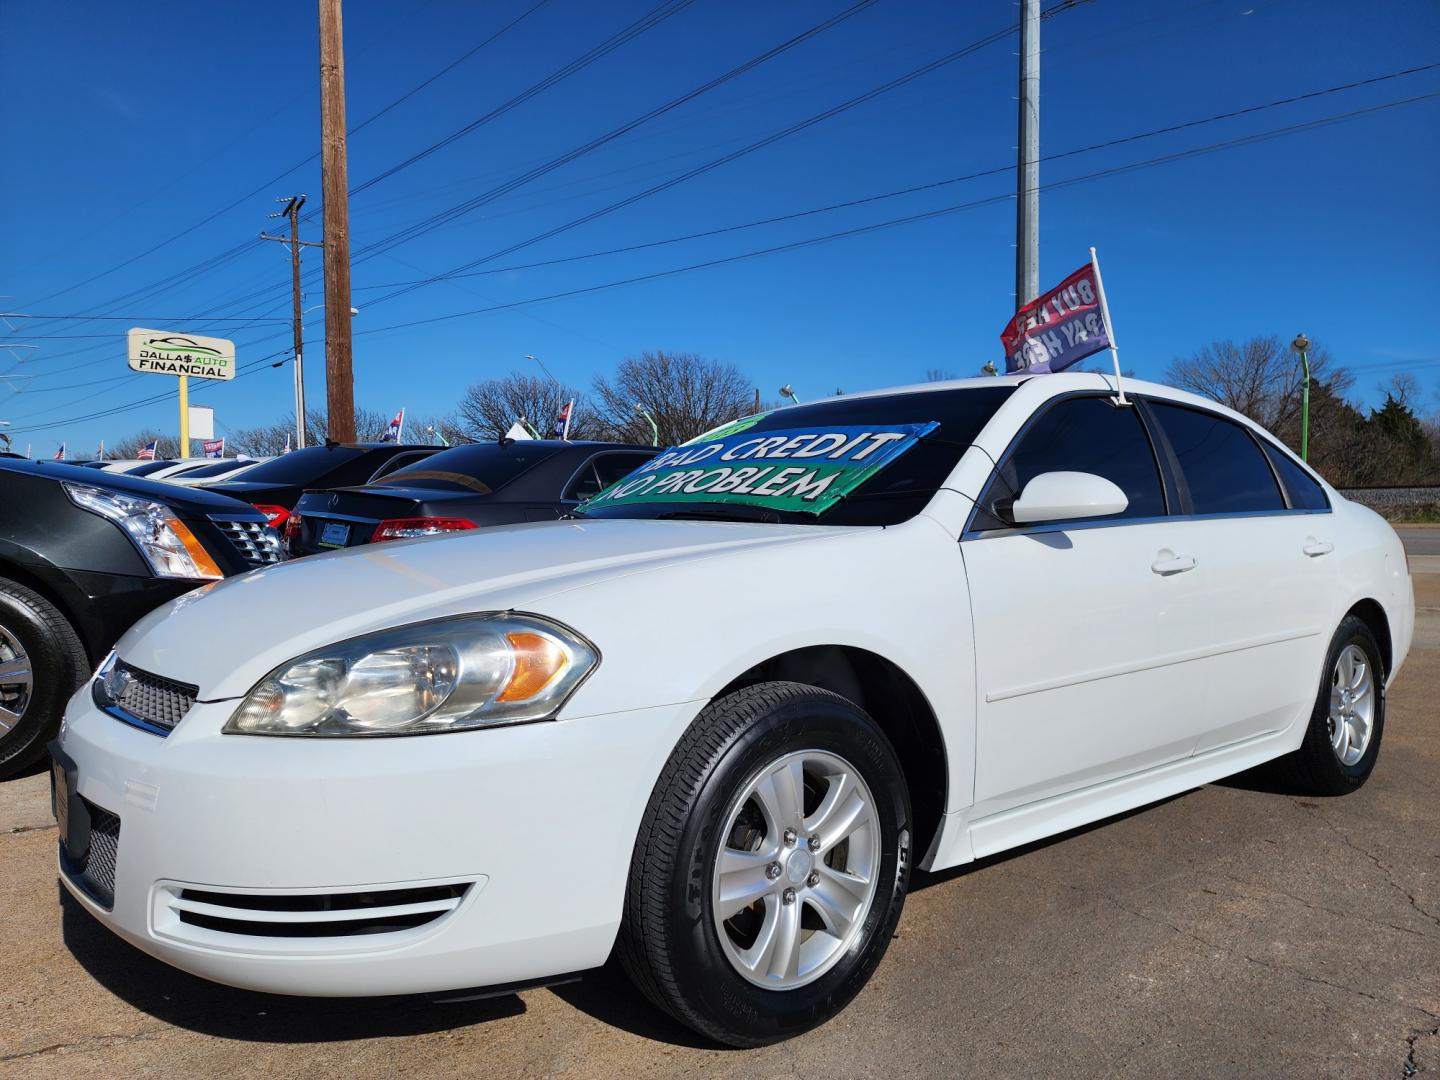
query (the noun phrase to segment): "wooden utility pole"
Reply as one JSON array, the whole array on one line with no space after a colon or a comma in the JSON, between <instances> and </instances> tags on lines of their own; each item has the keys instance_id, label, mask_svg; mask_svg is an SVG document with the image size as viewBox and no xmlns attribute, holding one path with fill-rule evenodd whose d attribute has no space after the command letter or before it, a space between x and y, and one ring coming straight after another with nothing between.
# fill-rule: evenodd
<instances>
[{"instance_id":1,"label":"wooden utility pole","mask_svg":"<svg viewBox=\"0 0 1440 1080\"><path fill-rule=\"evenodd\" d=\"M319 0L319 38L322 128L322 177L325 289L326 364L328 427L330 439L352 443L356 438L352 358L350 268L348 225L348 189L341 0Z\"/></svg>"},{"instance_id":2,"label":"wooden utility pole","mask_svg":"<svg viewBox=\"0 0 1440 1080\"><path fill-rule=\"evenodd\" d=\"M299 240L299 212L306 200L306 195L300 195L276 200L287 203L286 209L269 217L288 217L290 226L289 237L275 237L261 231L260 238L289 244L291 250L294 359L294 379L296 430L296 449L303 448L306 443L306 415L303 360L303 323L300 249L305 246L320 247L325 245Z\"/></svg>"}]
</instances>

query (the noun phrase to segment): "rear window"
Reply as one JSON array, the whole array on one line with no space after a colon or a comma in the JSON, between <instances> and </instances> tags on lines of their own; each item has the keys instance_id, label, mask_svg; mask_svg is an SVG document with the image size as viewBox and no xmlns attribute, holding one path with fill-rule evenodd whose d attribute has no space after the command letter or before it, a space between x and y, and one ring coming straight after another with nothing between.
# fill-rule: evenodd
<instances>
[{"instance_id":1,"label":"rear window","mask_svg":"<svg viewBox=\"0 0 1440 1080\"><path fill-rule=\"evenodd\" d=\"M1285 503L1266 457L1255 440L1245 428L1215 415L1180 406L1151 402L1150 407L1160 423L1182 470L1195 514L1252 513L1285 509Z\"/></svg>"},{"instance_id":2,"label":"rear window","mask_svg":"<svg viewBox=\"0 0 1440 1080\"><path fill-rule=\"evenodd\" d=\"M354 461L369 452L366 448L349 446L317 446L298 449L255 467L244 475L244 482L284 485L306 484L326 475L330 470Z\"/></svg>"},{"instance_id":3,"label":"rear window","mask_svg":"<svg viewBox=\"0 0 1440 1080\"><path fill-rule=\"evenodd\" d=\"M421 461L400 469L378 481L378 485L400 486L449 491L464 491L486 494L497 490L531 468L559 452L560 447L518 440L505 443L477 443L454 447L428 457Z\"/></svg>"},{"instance_id":4,"label":"rear window","mask_svg":"<svg viewBox=\"0 0 1440 1080\"><path fill-rule=\"evenodd\" d=\"M232 471L249 462L235 460L227 460L223 461L217 461L205 466L184 473L187 478L204 478L218 476Z\"/></svg>"},{"instance_id":5,"label":"rear window","mask_svg":"<svg viewBox=\"0 0 1440 1080\"><path fill-rule=\"evenodd\" d=\"M129 475L136 477L143 477L169 467L177 464L177 462L172 460L160 460L156 461L150 461L129 470Z\"/></svg>"}]
</instances>

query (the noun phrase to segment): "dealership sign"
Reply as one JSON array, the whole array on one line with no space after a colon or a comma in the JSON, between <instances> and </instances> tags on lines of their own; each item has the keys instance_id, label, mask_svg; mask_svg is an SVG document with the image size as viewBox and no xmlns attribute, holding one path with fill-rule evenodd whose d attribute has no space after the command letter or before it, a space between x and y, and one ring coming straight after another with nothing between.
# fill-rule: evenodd
<instances>
[{"instance_id":1,"label":"dealership sign","mask_svg":"<svg viewBox=\"0 0 1440 1080\"><path fill-rule=\"evenodd\" d=\"M234 343L230 340L132 327L128 333L128 362L131 369L141 372L224 380L234 379L236 372Z\"/></svg>"},{"instance_id":2,"label":"dealership sign","mask_svg":"<svg viewBox=\"0 0 1440 1080\"><path fill-rule=\"evenodd\" d=\"M752 428L693 442L666 451L584 503L580 510L638 503L742 503L782 511L822 514L939 426L933 423L788 429L754 432Z\"/></svg>"}]
</instances>

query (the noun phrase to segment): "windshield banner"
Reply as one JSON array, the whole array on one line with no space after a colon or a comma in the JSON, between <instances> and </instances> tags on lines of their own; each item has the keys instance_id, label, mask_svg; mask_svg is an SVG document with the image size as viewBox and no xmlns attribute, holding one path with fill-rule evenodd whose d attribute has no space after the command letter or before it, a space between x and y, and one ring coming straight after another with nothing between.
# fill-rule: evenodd
<instances>
[{"instance_id":1,"label":"windshield banner","mask_svg":"<svg viewBox=\"0 0 1440 1080\"><path fill-rule=\"evenodd\" d=\"M669 449L621 480L595 495L579 508L583 512L591 508L654 502L679 503L739 503L777 510L821 514L849 494L939 426L936 422L925 423L773 430L760 433L743 430Z\"/></svg>"}]
</instances>

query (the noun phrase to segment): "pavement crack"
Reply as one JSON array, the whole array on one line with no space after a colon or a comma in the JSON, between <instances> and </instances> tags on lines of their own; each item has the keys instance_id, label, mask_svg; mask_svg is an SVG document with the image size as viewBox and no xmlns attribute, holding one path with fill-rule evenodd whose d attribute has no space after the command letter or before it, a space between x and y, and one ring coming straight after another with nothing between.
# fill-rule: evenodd
<instances>
[{"instance_id":1,"label":"pavement crack","mask_svg":"<svg viewBox=\"0 0 1440 1080\"><path fill-rule=\"evenodd\" d=\"M1440 1038L1440 1024L1427 1030L1423 1029L1416 1030L1405 1040L1407 1048L1407 1054L1402 1066L1402 1077L1408 1078L1416 1075L1419 1070L1419 1066L1416 1060L1417 1045L1422 1039ZM1433 1014L1428 1014L1433 1019L1440 1019Z\"/></svg>"},{"instance_id":2,"label":"pavement crack","mask_svg":"<svg viewBox=\"0 0 1440 1080\"><path fill-rule=\"evenodd\" d=\"M1398 880L1391 867L1386 865L1380 858L1352 840L1344 831L1332 825L1331 828L1344 844L1371 862L1381 873L1389 885L1406 898L1410 906L1420 915L1440 927L1440 916L1426 908L1406 886Z\"/></svg>"},{"instance_id":3,"label":"pavement crack","mask_svg":"<svg viewBox=\"0 0 1440 1080\"><path fill-rule=\"evenodd\" d=\"M6 830L6 835L14 835L38 831L43 831L57 828L56 823L52 822L48 824L38 825L18 826L12 827Z\"/></svg>"},{"instance_id":4,"label":"pavement crack","mask_svg":"<svg viewBox=\"0 0 1440 1080\"><path fill-rule=\"evenodd\" d=\"M152 1028L128 1034L114 1034L93 1036L68 1042L53 1043L34 1050L0 1056L0 1063L19 1061L42 1057L74 1049L88 1050L103 1049L131 1042L149 1041L160 1037L164 1029Z\"/></svg>"}]
</instances>

